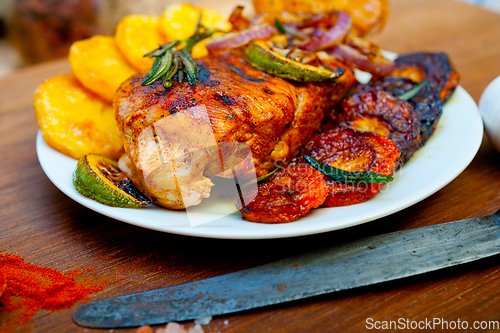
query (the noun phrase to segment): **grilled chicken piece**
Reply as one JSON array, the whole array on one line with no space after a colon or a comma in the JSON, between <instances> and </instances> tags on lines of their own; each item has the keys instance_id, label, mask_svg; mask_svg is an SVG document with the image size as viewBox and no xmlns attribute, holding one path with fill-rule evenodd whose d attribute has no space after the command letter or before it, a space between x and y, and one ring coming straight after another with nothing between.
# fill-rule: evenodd
<instances>
[{"instance_id":1,"label":"grilled chicken piece","mask_svg":"<svg viewBox=\"0 0 500 333\"><path fill-rule=\"evenodd\" d=\"M215 174L227 177L239 176L261 176L275 168L275 161L284 159L291 160L301 146L307 142L319 127L324 115L356 82L352 72L344 65L333 60L325 63L328 67L343 67L346 73L335 82L311 83L293 83L261 72L246 64L242 58L235 55L227 55L223 58L209 57L198 60L198 82L193 86L175 81L171 88L165 90L160 79L148 86L141 85L147 73L139 74L124 82L115 95L114 104L118 125L123 134L125 151L131 162L140 181L139 187L157 204L172 209L181 209L200 203L202 199L208 197L213 184L209 178ZM223 143L241 143L243 148L237 148L225 155ZM251 158L245 158L245 146L251 149ZM230 163L226 162L236 155L242 157Z\"/></svg>"}]
</instances>

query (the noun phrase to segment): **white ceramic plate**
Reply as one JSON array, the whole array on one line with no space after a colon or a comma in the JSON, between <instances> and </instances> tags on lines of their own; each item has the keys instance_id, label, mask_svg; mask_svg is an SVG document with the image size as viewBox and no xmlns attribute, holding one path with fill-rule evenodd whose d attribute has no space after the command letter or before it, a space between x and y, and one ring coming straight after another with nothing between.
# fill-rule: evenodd
<instances>
[{"instance_id":1,"label":"white ceramic plate","mask_svg":"<svg viewBox=\"0 0 500 333\"><path fill-rule=\"evenodd\" d=\"M77 161L50 148L43 140L40 131L37 137L37 151L40 163L48 178L63 192L77 202L100 213L118 220L149 229L178 234L202 237L236 239L260 239L289 237L320 233L344 228L364 223L395 213L424 199L441 189L459 175L472 160L481 144L483 133L483 125L477 106L471 97L462 87L458 87L452 97L445 105L442 117L434 134L406 165L396 173L394 182L386 185L378 196L364 203L346 207L313 209L309 214L295 222L275 225L254 223L243 221L237 213L227 215L234 207L232 203L225 205L210 199L202 203L201 207L206 209L202 212L190 212L189 216L213 221L194 226L185 211L172 211L152 205L141 209L130 209L109 207L87 198L78 193L72 185L72 177Z\"/></svg>"}]
</instances>

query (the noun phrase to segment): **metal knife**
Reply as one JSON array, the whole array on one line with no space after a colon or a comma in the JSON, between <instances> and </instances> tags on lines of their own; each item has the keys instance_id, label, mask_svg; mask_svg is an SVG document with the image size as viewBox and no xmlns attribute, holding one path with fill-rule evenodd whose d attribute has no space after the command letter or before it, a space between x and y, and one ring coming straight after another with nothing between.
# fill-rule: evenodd
<instances>
[{"instance_id":1,"label":"metal knife","mask_svg":"<svg viewBox=\"0 0 500 333\"><path fill-rule=\"evenodd\" d=\"M489 216L446 223L374 236L332 246L253 268L196 282L155 290L87 303L78 308L73 315L74 321L79 325L96 328L113 328L160 324L172 321L184 321L209 315L215 316L309 297L398 279L428 272L484 258L500 253L500 211Z\"/></svg>"}]
</instances>

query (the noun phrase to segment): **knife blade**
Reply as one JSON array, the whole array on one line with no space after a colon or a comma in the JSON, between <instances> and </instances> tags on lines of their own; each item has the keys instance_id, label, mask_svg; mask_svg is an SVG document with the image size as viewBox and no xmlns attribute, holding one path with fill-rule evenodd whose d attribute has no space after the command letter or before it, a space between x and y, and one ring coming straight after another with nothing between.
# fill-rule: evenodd
<instances>
[{"instance_id":1,"label":"knife blade","mask_svg":"<svg viewBox=\"0 0 500 333\"><path fill-rule=\"evenodd\" d=\"M500 211L488 216L469 219L378 235L331 246L260 266L192 283L91 302L80 306L73 314L74 321L81 326L96 328L114 328L161 324L171 321L183 321L210 315L214 316L296 300L314 296L408 277L484 258L500 253Z\"/></svg>"}]
</instances>

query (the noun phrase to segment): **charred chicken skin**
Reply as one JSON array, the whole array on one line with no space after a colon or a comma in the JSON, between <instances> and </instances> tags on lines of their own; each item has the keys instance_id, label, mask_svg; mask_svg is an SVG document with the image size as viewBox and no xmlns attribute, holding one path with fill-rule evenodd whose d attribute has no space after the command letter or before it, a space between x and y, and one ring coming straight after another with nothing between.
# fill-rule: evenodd
<instances>
[{"instance_id":1,"label":"charred chicken skin","mask_svg":"<svg viewBox=\"0 0 500 333\"><path fill-rule=\"evenodd\" d=\"M352 71L340 62L329 60L328 67L344 67L345 73L335 81L312 83L293 83L261 72L248 65L239 55L228 55L219 57L208 56L197 61L198 80L194 86L174 80L174 84L169 88L164 88L160 79L148 86L142 86L146 73L135 76L124 82L115 95L114 104L118 126L123 134L126 155L122 164L128 164L133 181L157 204L172 209L182 209L200 203L202 199L208 197L213 184L209 178L214 175L233 177L234 173L244 175L253 172L258 177L274 169L276 160L291 160L319 127L324 116L345 94L356 82ZM228 165L225 160L221 161L222 143L242 143L251 150L251 162Z\"/></svg>"}]
</instances>

